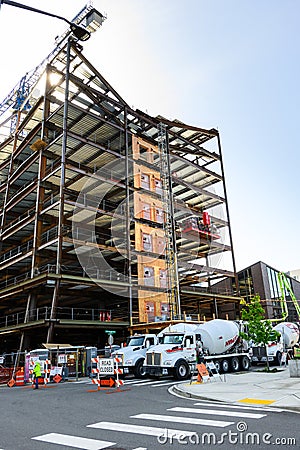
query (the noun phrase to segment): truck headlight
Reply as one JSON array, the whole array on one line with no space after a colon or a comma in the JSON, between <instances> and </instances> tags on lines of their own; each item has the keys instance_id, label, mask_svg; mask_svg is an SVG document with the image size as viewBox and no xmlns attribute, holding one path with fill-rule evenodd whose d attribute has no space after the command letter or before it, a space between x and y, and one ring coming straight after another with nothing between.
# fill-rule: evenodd
<instances>
[{"instance_id":1,"label":"truck headlight","mask_svg":"<svg viewBox=\"0 0 300 450\"><path fill-rule=\"evenodd\" d=\"M172 363L172 361L170 360L166 360L166 362L165 360L163 364L166 365L171 365Z\"/></svg>"},{"instance_id":2,"label":"truck headlight","mask_svg":"<svg viewBox=\"0 0 300 450\"><path fill-rule=\"evenodd\" d=\"M132 359L128 359L130 360L126 360L125 363L127 365L132 365L133 362Z\"/></svg>"}]
</instances>

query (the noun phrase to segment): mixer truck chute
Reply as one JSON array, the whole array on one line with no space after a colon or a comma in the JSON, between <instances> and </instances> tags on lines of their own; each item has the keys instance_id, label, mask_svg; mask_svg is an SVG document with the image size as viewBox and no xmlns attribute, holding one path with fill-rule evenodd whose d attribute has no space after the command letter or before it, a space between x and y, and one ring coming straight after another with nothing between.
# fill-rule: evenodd
<instances>
[{"instance_id":1,"label":"mixer truck chute","mask_svg":"<svg viewBox=\"0 0 300 450\"><path fill-rule=\"evenodd\" d=\"M231 371L248 370L250 365L250 361L248 353L248 346L239 336L241 324L236 322L218 319L215 319L205 323L189 325L182 323L165 328L158 336L160 343L147 351L144 366L145 373L149 375L156 376L170 375L180 380L188 378L194 370L197 361L196 348L200 345L203 351L205 362L213 362L218 370L225 373Z\"/></svg>"}]
</instances>

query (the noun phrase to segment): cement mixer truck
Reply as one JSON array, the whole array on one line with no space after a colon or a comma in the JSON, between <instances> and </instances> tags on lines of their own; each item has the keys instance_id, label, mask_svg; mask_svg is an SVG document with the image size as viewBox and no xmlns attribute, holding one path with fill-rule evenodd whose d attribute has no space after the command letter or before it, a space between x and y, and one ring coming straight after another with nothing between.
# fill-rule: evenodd
<instances>
[{"instance_id":1,"label":"cement mixer truck","mask_svg":"<svg viewBox=\"0 0 300 450\"><path fill-rule=\"evenodd\" d=\"M143 363L145 358L146 351L153 346L158 343L157 336L154 334L136 334L129 337L125 347L121 348L111 355L120 359L119 368L123 370L124 377L129 374L133 374L137 378L143 378L145 375L143 367Z\"/></svg>"},{"instance_id":2,"label":"cement mixer truck","mask_svg":"<svg viewBox=\"0 0 300 450\"><path fill-rule=\"evenodd\" d=\"M161 376L168 375L180 380L187 379L195 369L195 365L197 361L196 348L200 345L203 351L204 359L205 362L214 362L216 369L220 372L226 373L230 371L248 370L250 366L250 362L247 343L239 337L240 331L243 331L243 323L219 319L215 319L204 323L195 324L180 323L167 327L158 334L159 344L153 347L147 351L144 363L144 373L151 376Z\"/></svg>"},{"instance_id":3,"label":"cement mixer truck","mask_svg":"<svg viewBox=\"0 0 300 450\"><path fill-rule=\"evenodd\" d=\"M250 349L251 360L253 365L257 365L259 363L265 363L268 356L268 361L272 364L276 365L280 365L281 363L283 353L290 353L292 356L294 346L298 343L299 339L299 330L298 326L294 323L288 322L282 322L274 326L274 331L275 330L281 334L276 341L269 342L266 350L265 346L260 345L254 346Z\"/></svg>"}]
</instances>

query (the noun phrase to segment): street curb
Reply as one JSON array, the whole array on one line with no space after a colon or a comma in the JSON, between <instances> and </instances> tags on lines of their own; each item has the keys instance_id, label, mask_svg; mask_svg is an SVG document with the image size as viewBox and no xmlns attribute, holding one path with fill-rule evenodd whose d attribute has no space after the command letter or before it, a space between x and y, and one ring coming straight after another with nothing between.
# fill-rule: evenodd
<instances>
[{"instance_id":1,"label":"street curb","mask_svg":"<svg viewBox=\"0 0 300 450\"><path fill-rule=\"evenodd\" d=\"M191 399L207 401L211 401L217 403L224 404L224 405L229 403L229 402L212 398L210 397L206 397L189 392L181 390L178 386L174 385L175 386L172 386L168 389L169 393L173 395L177 395L182 397ZM276 406L268 405L268 408L271 408L275 410L278 409L283 410L287 412L291 412L295 413L300 414L300 408L295 407L281 406L280 407ZM237 402L231 402L232 404L237 405ZM243 404L239 406L243 407Z\"/></svg>"}]
</instances>

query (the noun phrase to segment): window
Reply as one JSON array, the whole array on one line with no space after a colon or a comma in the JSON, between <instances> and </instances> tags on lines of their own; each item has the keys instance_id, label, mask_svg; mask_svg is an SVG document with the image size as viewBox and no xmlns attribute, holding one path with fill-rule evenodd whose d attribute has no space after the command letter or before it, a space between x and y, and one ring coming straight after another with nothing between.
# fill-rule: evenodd
<instances>
[{"instance_id":1,"label":"window","mask_svg":"<svg viewBox=\"0 0 300 450\"><path fill-rule=\"evenodd\" d=\"M161 314L162 320L167 320L169 317L169 307L168 303L161 303Z\"/></svg>"},{"instance_id":2,"label":"window","mask_svg":"<svg viewBox=\"0 0 300 450\"><path fill-rule=\"evenodd\" d=\"M151 220L151 208L150 204L146 203L143 203L142 218L146 219L147 220Z\"/></svg>"},{"instance_id":3,"label":"window","mask_svg":"<svg viewBox=\"0 0 300 450\"><path fill-rule=\"evenodd\" d=\"M169 308L168 303L161 303L161 313L164 314L168 314L169 310Z\"/></svg>"},{"instance_id":4,"label":"window","mask_svg":"<svg viewBox=\"0 0 300 450\"><path fill-rule=\"evenodd\" d=\"M155 285L154 280L154 268L152 267L146 267L145 265L144 270L144 285L147 286L153 286Z\"/></svg>"},{"instance_id":5,"label":"window","mask_svg":"<svg viewBox=\"0 0 300 450\"><path fill-rule=\"evenodd\" d=\"M154 303L152 302L147 302L146 305L146 311L148 319L148 321L154 321L154 315L155 317L154 310Z\"/></svg>"},{"instance_id":6,"label":"window","mask_svg":"<svg viewBox=\"0 0 300 450\"><path fill-rule=\"evenodd\" d=\"M152 252L152 236L150 234L142 233L142 244L143 250Z\"/></svg>"},{"instance_id":7,"label":"window","mask_svg":"<svg viewBox=\"0 0 300 450\"><path fill-rule=\"evenodd\" d=\"M157 253L161 255L163 255L165 252L165 238L163 237L157 237Z\"/></svg>"},{"instance_id":8,"label":"window","mask_svg":"<svg viewBox=\"0 0 300 450\"><path fill-rule=\"evenodd\" d=\"M162 181L159 179L155 178L154 182L155 184L155 192L160 195L162 195Z\"/></svg>"},{"instance_id":9,"label":"window","mask_svg":"<svg viewBox=\"0 0 300 450\"><path fill-rule=\"evenodd\" d=\"M191 345L193 342L193 336L186 336L184 343L185 348L187 345L187 344L188 339Z\"/></svg>"},{"instance_id":10,"label":"window","mask_svg":"<svg viewBox=\"0 0 300 450\"><path fill-rule=\"evenodd\" d=\"M151 163L153 163L153 152L151 148L149 148L145 147L141 145L139 146L140 158L142 160Z\"/></svg>"},{"instance_id":11,"label":"window","mask_svg":"<svg viewBox=\"0 0 300 450\"><path fill-rule=\"evenodd\" d=\"M163 223L164 222L164 218L163 209L161 208L156 207L155 210L155 221L159 223Z\"/></svg>"},{"instance_id":12,"label":"window","mask_svg":"<svg viewBox=\"0 0 300 450\"><path fill-rule=\"evenodd\" d=\"M141 173L141 187L144 189L148 189L149 191L150 187L150 179L149 175L145 174L146 173Z\"/></svg>"},{"instance_id":13,"label":"window","mask_svg":"<svg viewBox=\"0 0 300 450\"><path fill-rule=\"evenodd\" d=\"M277 275L278 272L274 270L267 266L267 272L270 290L271 296L271 298L280 298L281 296L278 280Z\"/></svg>"},{"instance_id":14,"label":"window","mask_svg":"<svg viewBox=\"0 0 300 450\"><path fill-rule=\"evenodd\" d=\"M140 159L146 161L148 161L148 149L145 147L141 146L139 147L140 155Z\"/></svg>"},{"instance_id":15,"label":"window","mask_svg":"<svg viewBox=\"0 0 300 450\"><path fill-rule=\"evenodd\" d=\"M153 345L154 345L154 337L150 337L152 338L147 338L145 345L147 348Z\"/></svg>"},{"instance_id":16,"label":"window","mask_svg":"<svg viewBox=\"0 0 300 450\"><path fill-rule=\"evenodd\" d=\"M167 287L167 273L165 269L160 269L159 271L159 275L160 287L165 288Z\"/></svg>"}]
</instances>

